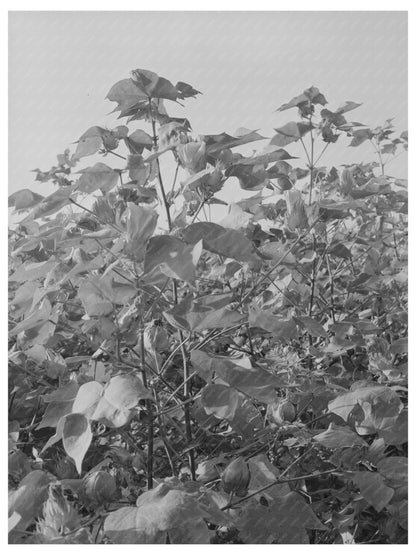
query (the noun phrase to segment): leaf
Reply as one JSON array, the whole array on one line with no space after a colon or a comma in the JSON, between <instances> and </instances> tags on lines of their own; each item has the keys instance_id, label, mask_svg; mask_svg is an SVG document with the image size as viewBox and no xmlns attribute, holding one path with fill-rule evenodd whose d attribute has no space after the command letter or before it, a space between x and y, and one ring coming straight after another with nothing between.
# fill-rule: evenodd
<instances>
[{"instance_id":1,"label":"leaf","mask_svg":"<svg viewBox=\"0 0 416 555\"><path fill-rule=\"evenodd\" d=\"M408 457L391 456L383 459L377 463L377 468L380 473L387 481L388 485L394 488L405 487L408 483Z\"/></svg>"},{"instance_id":2,"label":"leaf","mask_svg":"<svg viewBox=\"0 0 416 555\"><path fill-rule=\"evenodd\" d=\"M61 187L56 191L50 195L44 198L37 204L24 220L22 220L22 223L26 223L32 220L35 220L39 218L48 216L55 213L70 203L71 201L70 195L75 191L75 186L68 186L66 187Z\"/></svg>"},{"instance_id":3,"label":"leaf","mask_svg":"<svg viewBox=\"0 0 416 555\"><path fill-rule=\"evenodd\" d=\"M278 477L278 473L275 467L270 462L265 454L261 454L253 457L248 460L248 463L251 477L249 487L249 493L251 493L265 487L269 484L275 481ZM258 501L261 497L265 497L268 501L272 501L277 497L283 496L291 492L288 483L280 483L268 488L264 491L258 494L255 497Z\"/></svg>"},{"instance_id":4,"label":"leaf","mask_svg":"<svg viewBox=\"0 0 416 555\"><path fill-rule=\"evenodd\" d=\"M372 472L362 471L360 472L355 472L353 476L353 480L360 490L361 494L367 502L373 506L378 513L387 506L394 494L394 490L386 485L381 475L377 472Z\"/></svg>"},{"instance_id":5,"label":"leaf","mask_svg":"<svg viewBox=\"0 0 416 555\"><path fill-rule=\"evenodd\" d=\"M210 295L194 299L192 295L188 295L177 305L170 310L164 312L164 316L172 325L177 326L192 332L221 327L229 327L244 320L245 316L234 310L227 308L231 298L227 293L226 295Z\"/></svg>"},{"instance_id":6,"label":"leaf","mask_svg":"<svg viewBox=\"0 0 416 555\"><path fill-rule=\"evenodd\" d=\"M151 238L147 246L144 265L144 272L147 274L157 268L167 276L180 279L194 286L195 280L195 270L202 251L202 242L195 242L194 246L190 246L179 239L169 235L164 235Z\"/></svg>"},{"instance_id":7,"label":"leaf","mask_svg":"<svg viewBox=\"0 0 416 555\"><path fill-rule=\"evenodd\" d=\"M215 364L216 358L210 356L206 353L204 351L195 349L190 354L190 359L194 370L208 383L210 382L213 376L215 369Z\"/></svg>"},{"instance_id":8,"label":"leaf","mask_svg":"<svg viewBox=\"0 0 416 555\"><path fill-rule=\"evenodd\" d=\"M125 251L131 254L135 260L139 262L143 260L146 246L156 227L158 216L157 212L152 208L143 207L129 202L127 205L127 219L126 224L127 230L126 234L127 240Z\"/></svg>"},{"instance_id":9,"label":"leaf","mask_svg":"<svg viewBox=\"0 0 416 555\"><path fill-rule=\"evenodd\" d=\"M76 184L79 191L90 194L99 189L104 193L109 191L115 187L119 178L119 172L112 169L105 164L98 162L93 166L77 171L82 174Z\"/></svg>"},{"instance_id":10,"label":"leaf","mask_svg":"<svg viewBox=\"0 0 416 555\"><path fill-rule=\"evenodd\" d=\"M8 207L14 207L16 211L22 210L26 210L44 200L43 196L28 189L21 189L12 194L8 198Z\"/></svg>"},{"instance_id":11,"label":"leaf","mask_svg":"<svg viewBox=\"0 0 416 555\"><path fill-rule=\"evenodd\" d=\"M144 387L142 380L138 377L131 374L121 374L123 375L114 376L105 387L103 394L104 398L115 407L120 410L129 410L137 406L141 399L151 399L153 398L148 389Z\"/></svg>"},{"instance_id":12,"label":"leaf","mask_svg":"<svg viewBox=\"0 0 416 555\"><path fill-rule=\"evenodd\" d=\"M328 410L338 415L346 421L351 417L353 419L356 430L360 435L365 435L383 431L384 429L388 429L393 425L403 408L400 398L392 389L382 386L376 385L370 386L358 387L346 394L337 397L328 404Z\"/></svg>"},{"instance_id":13,"label":"leaf","mask_svg":"<svg viewBox=\"0 0 416 555\"><path fill-rule=\"evenodd\" d=\"M91 418L103 393L103 386L99 382L95 381L91 381L83 384L79 389L74 400L72 408L73 412L77 413L82 414L88 418Z\"/></svg>"},{"instance_id":14,"label":"leaf","mask_svg":"<svg viewBox=\"0 0 416 555\"><path fill-rule=\"evenodd\" d=\"M34 519L40 515L43 504L48 495L48 486L51 480L49 475L41 470L34 470L25 476L21 481L17 490L11 492L9 496L9 515L16 513L21 517L18 525L19 529L24 530L32 523Z\"/></svg>"},{"instance_id":15,"label":"leaf","mask_svg":"<svg viewBox=\"0 0 416 555\"><path fill-rule=\"evenodd\" d=\"M253 243L241 232L236 230L226 229L217 224L206 222L202 222L189 225L183 230L183 240L188 243L194 244L202 239L203 243L203 248L211 252L243 262L256 262L260 260L255 251Z\"/></svg>"},{"instance_id":16,"label":"leaf","mask_svg":"<svg viewBox=\"0 0 416 555\"><path fill-rule=\"evenodd\" d=\"M335 449L358 446L367 446L367 443L359 436L349 428L344 426L336 426L331 423L328 429L319 434L315 435L313 439L326 448Z\"/></svg>"},{"instance_id":17,"label":"leaf","mask_svg":"<svg viewBox=\"0 0 416 555\"><path fill-rule=\"evenodd\" d=\"M230 386L255 399L260 402L267 403L274 401L276 397L276 389L282 386L281 380L278 377L259 367L251 367L247 368L229 361L230 363L216 366L216 375Z\"/></svg>"},{"instance_id":18,"label":"leaf","mask_svg":"<svg viewBox=\"0 0 416 555\"><path fill-rule=\"evenodd\" d=\"M233 420L239 401L239 393L234 389L225 385L217 384L209 384L202 389L201 394L201 403L208 415L213 414L220 419Z\"/></svg>"},{"instance_id":19,"label":"leaf","mask_svg":"<svg viewBox=\"0 0 416 555\"><path fill-rule=\"evenodd\" d=\"M98 126L93 126L86 131L79 139L77 142L77 146L76 150L74 154L74 159L80 159L84 157L92 155L98 152L99 149L103 147L103 134L107 132L108 133L105 129Z\"/></svg>"},{"instance_id":20,"label":"leaf","mask_svg":"<svg viewBox=\"0 0 416 555\"><path fill-rule=\"evenodd\" d=\"M78 473L81 474L82 470L82 462L92 440L92 434L89 422L85 416L81 414L74 413L65 416L63 425L62 434L63 445L67 454L74 460Z\"/></svg>"},{"instance_id":21,"label":"leaf","mask_svg":"<svg viewBox=\"0 0 416 555\"><path fill-rule=\"evenodd\" d=\"M261 190L269 184L268 178L268 174L262 166L250 166L234 164L226 170L226 176L229 177L233 176L238 178L240 186L243 190L251 190L249 191Z\"/></svg>"},{"instance_id":22,"label":"leaf","mask_svg":"<svg viewBox=\"0 0 416 555\"><path fill-rule=\"evenodd\" d=\"M249 326L253 328L257 327L265 330L271 333L276 340L285 343L297 337L298 334L296 325L293 319L280 319L276 317L271 310L261 309L253 304L249 309Z\"/></svg>"},{"instance_id":23,"label":"leaf","mask_svg":"<svg viewBox=\"0 0 416 555\"><path fill-rule=\"evenodd\" d=\"M33 310L9 332L10 337L16 335L24 331L29 330L39 325L39 324L43 324L48 320L50 315L51 315L52 309L51 303L49 302L48 298L44 298L37 307L36 305Z\"/></svg>"},{"instance_id":24,"label":"leaf","mask_svg":"<svg viewBox=\"0 0 416 555\"><path fill-rule=\"evenodd\" d=\"M104 522L104 532L113 543L154 544L166 543L166 533L169 533L170 542L182 543L184 537L189 542L194 541L201 542L201 534L200 525L204 518L209 519L210 515L202 504L198 502L196 495L192 495L180 489L172 488L167 483L161 483L155 488L139 496L135 507L127 507L111 512ZM207 533L202 539L202 544L210 539ZM195 535L192 533L195 526Z\"/></svg>"},{"instance_id":25,"label":"leaf","mask_svg":"<svg viewBox=\"0 0 416 555\"><path fill-rule=\"evenodd\" d=\"M300 325L311 335L315 337L327 337L327 332L320 323L316 320L312 318L305 316L300 316L293 319L301 324Z\"/></svg>"},{"instance_id":26,"label":"leaf","mask_svg":"<svg viewBox=\"0 0 416 555\"><path fill-rule=\"evenodd\" d=\"M344 101L346 102L342 103L336 111L338 113L343 114L350 111L355 109L362 105L362 103L358 103L351 101Z\"/></svg>"},{"instance_id":27,"label":"leaf","mask_svg":"<svg viewBox=\"0 0 416 555\"><path fill-rule=\"evenodd\" d=\"M307 133L315 127L311 124L300 123L294 122L290 122L280 128L275 128L276 134L271 140L269 144L275 145L280 147L285 146L293 142L297 141L301 138Z\"/></svg>"},{"instance_id":28,"label":"leaf","mask_svg":"<svg viewBox=\"0 0 416 555\"><path fill-rule=\"evenodd\" d=\"M360 145L367 140L370 140L374 136L370 129L366 128L367 129L361 129L353 131L352 134L353 138L349 146L356 147Z\"/></svg>"},{"instance_id":29,"label":"leaf","mask_svg":"<svg viewBox=\"0 0 416 555\"><path fill-rule=\"evenodd\" d=\"M312 86L305 90L302 94L292 98L289 102L284 104L279 107L276 111L283 111L293 107L299 107L299 105L309 102L313 104L319 104L323 105L327 104L326 98L322 95L317 87Z\"/></svg>"},{"instance_id":30,"label":"leaf","mask_svg":"<svg viewBox=\"0 0 416 555\"><path fill-rule=\"evenodd\" d=\"M171 82L151 71L142 69L136 69L131 72L133 82L139 90L149 98L162 98L175 101L178 96L178 91Z\"/></svg>"},{"instance_id":31,"label":"leaf","mask_svg":"<svg viewBox=\"0 0 416 555\"><path fill-rule=\"evenodd\" d=\"M82 279L79 286L78 295L88 316L105 316L113 312L113 304L104 295L102 288L100 287L100 283L93 279Z\"/></svg>"},{"instance_id":32,"label":"leaf","mask_svg":"<svg viewBox=\"0 0 416 555\"><path fill-rule=\"evenodd\" d=\"M290 492L285 495L276 497L267 507L253 501L245 504L238 518L236 524L240 532L240 537L247 543L308 543L308 537L304 528L312 529L325 530L326 528L319 520L309 506L305 503L300 495L294 492Z\"/></svg>"},{"instance_id":33,"label":"leaf","mask_svg":"<svg viewBox=\"0 0 416 555\"><path fill-rule=\"evenodd\" d=\"M118 81L110 90L106 97L111 101L117 102L117 106L114 111L120 111L120 117L130 115L131 111L138 107L145 99L147 103L146 95L141 91L133 81L134 80L128 78Z\"/></svg>"},{"instance_id":34,"label":"leaf","mask_svg":"<svg viewBox=\"0 0 416 555\"><path fill-rule=\"evenodd\" d=\"M210 156L217 156L222 150L229 149L256 141L266 139L262 136L257 133L258 132L245 129L240 129L235 132L234 137L224 132L217 135L202 135L200 138L207 144L206 153Z\"/></svg>"},{"instance_id":35,"label":"leaf","mask_svg":"<svg viewBox=\"0 0 416 555\"><path fill-rule=\"evenodd\" d=\"M144 149L151 150L153 145L153 140L151 136L141 129L137 129L131 134L128 137L124 138L125 142L129 149L131 153L136 154L142 154Z\"/></svg>"},{"instance_id":36,"label":"leaf","mask_svg":"<svg viewBox=\"0 0 416 555\"><path fill-rule=\"evenodd\" d=\"M78 393L79 387L75 381L70 381L68 384L56 390L51 394L44 396L44 401L48 403L48 405L41 421L36 428L41 429L47 427L56 427L61 418L72 412L73 405Z\"/></svg>"},{"instance_id":37,"label":"leaf","mask_svg":"<svg viewBox=\"0 0 416 555\"><path fill-rule=\"evenodd\" d=\"M239 159L236 165L247 165L251 166L260 165L266 165L273 162L283 161L297 158L290 155L286 150L282 149L276 149L266 153L257 155L249 158L243 158ZM270 144L274 144L271 140Z\"/></svg>"},{"instance_id":38,"label":"leaf","mask_svg":"<svg viewBox=\"0 0 416 555\"><path fill-rule=\"evenodd\" d=\"M387 445L396 445L400 446L408 442L408 410L403 410L393 422L390 426L386 426L380 431L380 435L385 441Z\"/></svg>"}]
</instances>

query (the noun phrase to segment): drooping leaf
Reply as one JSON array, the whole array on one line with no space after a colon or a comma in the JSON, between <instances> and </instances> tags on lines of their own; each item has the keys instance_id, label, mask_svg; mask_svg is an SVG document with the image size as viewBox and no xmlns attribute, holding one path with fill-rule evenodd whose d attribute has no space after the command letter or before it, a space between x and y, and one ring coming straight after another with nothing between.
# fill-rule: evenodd
<instances>
[{"instance_id":1,"label":"drooping leaf","mask_svg":"<svg viewBox=\"0 0 416 555\"><path fill-rule=\"evenodd\" d=\"M101 127L97 126L93 126L86 131L79 139L77 142L77 146L76 150L74 154L74 158L78 159L95 154L103 145L103 134L108 131Z\"/></svg>"},{"instance_id":2,"label":"drooping leaf","mask_svg":"<svg viewBox=\"0 0 416 555\"><path fill-rule=\"evenodd\" d=\"M300 324L309 334L315 337L326 337L327 333L324 328L317 320L307 316L300 316L293 319Z\"/></svg>"},{"instance_id":3,"label":"drooping leaf","mask_svg":"<svg viewBox=\"0 0 416 555\"><path fill-rule=\"evenodd\" d=\"M369 140L374 136L370 129L366 128L367 129L359 129L352 132L353 139L349 145L349 146L356 147L360 145L367 140Z\"/></svg>"},{"instance_id":4,"label":"drooping leaf","mask_svg":"<svg viewBox=\"0 0 416 555\"><path fill-rule=\"evenodd\" d=\"M217 418L222 419L233 420L239 401L239 393L233 388L219 384L209 384L203 388L201 392L201 402L207 414L214 414Z\"/></svg>"},{"instance_id":5,"label":"drooping leaf","mask_svg":"<svg viewBox=\"0 0 416 555\"><path fill-rule=\"evenodd\" d=\"M67 454L74 460L78 473L81 474L82 470L82 462L92 440L92 433L88 419L83 414L74 413L64 416L64 422L62 432L63 445Z\"/></svg>"},{"instance_id":6,"label":"drooping leaf","mask_svg":"<svg viewBox=\"0 0 416 555\"><path fill-rule=\"evenodd\" d=\"M38 203L33 208L26 218L21 222L24 223L29 222L29 221L48 216L55 213L62 208L71 203L71 194L75 191L75 186L70 186L66 187L62 187L50 195L44 198Z\"/></svg>"}]
</instances>

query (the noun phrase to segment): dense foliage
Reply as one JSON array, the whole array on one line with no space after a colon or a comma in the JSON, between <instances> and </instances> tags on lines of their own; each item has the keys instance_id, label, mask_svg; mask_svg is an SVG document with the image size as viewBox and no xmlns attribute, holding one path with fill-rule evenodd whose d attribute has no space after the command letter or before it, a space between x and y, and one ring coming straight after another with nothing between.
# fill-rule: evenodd
<instances>
[{"instance_id":1,"label":"dense foliage","mask_svg":"<svg viewBox=\"0 0 416 555\"><path fill-rule=\"evenodd\" d=\"M201 93L184 82L173 83L147 70L136 70L112 87L108 96L127 123L112 129L94 126L81 135L73 155L66 151L49 171L37 171L37 181L56 184L56 190L46 197L25 188L9 197L10 205L23 217L9 229L10 249L9 432L10 542L25 543L406 543L407 519L407 182L387 175L388 162L407 147L407 132L397 135L390 120L374 130L346 118L359 105L349 100L332 112L323 94L313 86L278 109L298 112L298 118L277 129L271 140L250 129L193 137L188 119L168 116L166 101L181 103ZM354 147L371 140L377 161L334 168L318 165L341 135ZM229 179L237 191L225 217L218 224L209 221L221 199L216 197ZM101 162L77 170L85 157L101 155L116 166ZM262 148L243 156L251 142ZM256 193L242 200L238 189Z\"/></svg>"}]
</instances>

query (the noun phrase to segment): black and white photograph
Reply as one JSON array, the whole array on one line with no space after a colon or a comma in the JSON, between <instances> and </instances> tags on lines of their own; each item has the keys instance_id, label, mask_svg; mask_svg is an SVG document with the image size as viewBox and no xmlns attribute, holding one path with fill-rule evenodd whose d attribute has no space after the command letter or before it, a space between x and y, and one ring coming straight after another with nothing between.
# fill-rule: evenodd
<instances>
[{"instance_id":1,"label":"black and white photograph","mask_svg":"<svg viewBox=\"0 0 416 555\"><path fill-rule=\"evenodd\" d=\"M128 11L99 11L36 9L8 11L8 358L8 545L74 544L339 545L408 544L408 10L368 11L364 9L296 11L251 9L198 11L171 8Z\"/></svg>"}]
</instances>

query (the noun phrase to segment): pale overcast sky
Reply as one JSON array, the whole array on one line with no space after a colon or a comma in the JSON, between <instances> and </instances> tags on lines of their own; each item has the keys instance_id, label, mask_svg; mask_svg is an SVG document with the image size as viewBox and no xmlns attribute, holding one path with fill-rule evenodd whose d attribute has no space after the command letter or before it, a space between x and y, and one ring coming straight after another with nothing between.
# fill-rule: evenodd
<instances>
[{"instance_id":1,"label":"pale overcast sky","mask_svg":"<svg viewBox=\"0 0 416 555\"><path fill-rule=\"evenodd\" d=\"M374 127L393 117L399 130L407 129L407 16L405 12L11 12L9 19L9 192L28 187L44 193L43 184L35 184L32 169L38 167L45 171L56 162L56 157L93 124L111 127L125 122L110 113L115 105L104 98L114 83L129 76L130 70L137 68L149 69L171 80L188 82L204 94L195 99L186 100L186 109L166 103L171 115L184 115L190 120L195 134L232 132L239 127L257 129L270 138L274 129L297 117L296 111L276 113L276 108L311 85L317 86L327 97L330 109L335 109L346 99L364 104L351 114L351 119ZM370 145L360 149L346 148L345 141L330 147L321 160L321 164L336 165L375 159ZM386 168L387 173L400 177L407 176L407 155L401 155ZM302 155L297 144L286 147L291 153ZM84 158L79 167L91 166L92 158ZM141 126L135 121L131 129Z\"/></svg>"}]
</instances>

